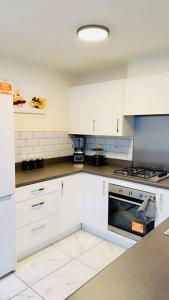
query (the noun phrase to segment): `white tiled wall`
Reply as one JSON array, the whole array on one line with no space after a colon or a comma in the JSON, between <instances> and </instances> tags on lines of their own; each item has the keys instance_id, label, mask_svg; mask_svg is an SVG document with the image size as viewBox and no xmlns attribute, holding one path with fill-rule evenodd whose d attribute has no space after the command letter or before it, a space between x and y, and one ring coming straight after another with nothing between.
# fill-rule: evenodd
<instances>
[{"instance_id":1,"label":"white tiled wall","mask_svg":"<svg viewBox=\"0 0 169 300\"><path fill-rule=\"evenodd\" d=\"M67 132L53 131L26 131L28 132L22 131L16 131L15 134L15 160L16 162L20 162L24 160L25 159L46 158L61 157L71 155L73 154L73 143L71 138L69 137Z\"/></svg>"},{"instance_id":2,"label":"white tiled wall","mask_svg":"<svg viewBox=\"0 0 169 300\"><path fill-rule=\"evenodd\" d=\"M86 150L87 148L86 154L90 155L93 154L93 150L92 152L91 149L95 148L96 144L100 144L98 145L105 150L104 151L103 153L106 157L111 158L126 160L132 160L133 150L133 139L128 137L129 138L122 138L110 137L104 136L106 137L101 136L95 137L91 136L87 136L86 139Z\"/></svg>"},{"instance_id":3,"label":"white tiled wall","mask_svg":"<svg viewBox=\"0 0 169 300\"><path fill-rule=\"evenodd\" d=\"M15 131L15 161L20 162L26 159L45 158L63 157L64 156L73 155L73 141L67 132L53 131ZM126 160L132 160L133 150L133 138L123 138L96 136L98 137L90 136L86 136L86 154L89 155L93 154L92 148L95 148L96 144L99 144L104 150L104 155L109 158L121 159Z\"/></svg>"}]
</instances>

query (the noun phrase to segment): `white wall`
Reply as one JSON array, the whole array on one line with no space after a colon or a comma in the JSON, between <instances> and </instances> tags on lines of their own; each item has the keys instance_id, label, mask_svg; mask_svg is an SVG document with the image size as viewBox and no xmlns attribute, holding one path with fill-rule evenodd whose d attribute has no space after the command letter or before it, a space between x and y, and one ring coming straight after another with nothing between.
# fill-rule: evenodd
<instances>
[{"instance_id":1,"label":"white wall","mask_svg":"<svg viewBox=\"0 0 169 300\"><path fill-rule=\"evenodd\" d=\"M127 64L122 66L111 68L109 68L105 70L92 72L79 76L78 84L81 85L90 84L94 83L107 81L120 79L123 78L127 78L128 68Z\"/></svg>"},{"instance_id":2,"label":"white wall","mask_svg":"<svg viewBox=\"0 0 169 300\"><path fill-rule=\"evenodd\" d=\"M22 94L27 98L25 99L30 99L34 96L38 95L44 97L48 100L47 103L46 115L15 114L15 130L20 131L64 131L68 130L68 110L67 99L68 85L73 83L65 76L61 73L51 70L33 65L23 63L15 61L5 60L0 60L0 80L5 80L13 82L14 86L14 90L19 89Z\"/></svg>"},{"instance_id":3,"label":"white wall","mask_svg":"<svg viewBox=\"0 0 169 300\"><path fill-rule=\"evenodd\" d=\"M125 64L121 66L113 68L109 68L105 70L94 72L93 72L79 76L79 79L78 84L82 85L85 84L90 84L103 81L107 81L112 80L121 79L129 77L143 76L149 74L158 73L169 72L169 52L163 52L155 54L147 55L130 60L129 60L128 64Z\"/></svg>"},{"instance_id":4,"label":"white wall","mask_svg":"<svg viewBox=\"0 0 169 300\"><path fill-rule=\"evenodd\" d=\"M152 55L148 55L138 58L130 60L128 64L128 75L126 76L131 77L142 76L150 74L157 73L169 72L169 52L163 52L156 54Z\"/></svg>"}]
</instances>

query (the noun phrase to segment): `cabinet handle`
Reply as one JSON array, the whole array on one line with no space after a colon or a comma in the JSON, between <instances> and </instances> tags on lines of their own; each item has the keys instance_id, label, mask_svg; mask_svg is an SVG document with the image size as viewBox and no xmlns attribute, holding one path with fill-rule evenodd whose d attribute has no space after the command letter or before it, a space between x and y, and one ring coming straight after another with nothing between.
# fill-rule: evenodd
<instances>
[{"instance_id":1,"label":"cabinet handle","mask_svg":"<svg viewBox=\"0 0 169 300\"><path fill-rule=\"evenodd\" d=\"M117 134L119 131L119 119L117 119L117 125L116 130L117 128Z\"/></svg>"},{"instance_id":2,"label":"cabinet handle","mask_svg":"<svg viewBox=\"0 0 169 300\"><path fill-rule=\"evenodd\" d=\"M64 184L62 180L61 185L61 192L63 195Z\"/></svg>"},{"instance_id":3,"label":"cabinet handle","mask_svg":"<svg viewBox=\"0 0 169 300\"><path fill-rule=\"evenodd\" d=\"M105 179L103 182L103 195L105 195Z\"/></svg>"},{"instance_id":4,"label":"cabinet handle","mask_svg":"<svg viewBox=\"0 0 169 300\"><path fill-rule=\"evenodd\" d=\"M95 120L93 120L93 132L95 132Z\"/></svg>"},{"instance_id":5,"label":"cabinet handle","mask_svg":"<svg viewBox=\"0 0 169 300\"><path fill-rule=\"evenodd\" d=\"M34 204L32 206L32 208L38 207L44 204L45 202L44 201L36 204Z\"/></svg>"},{"instance_id":6,"label":"cabinet handle","mask_svg":"<svg viewBox=\"0 0 169 300\"><path fill-rule=\"evenodd\" d=\"M38 232L46 227L44 223L43 225L40 226L32 229L32 232Z\"/></svg>"},{"instance_id":7,"label":"cabinet handle","mask_svg":"<svg viewBox=\"0 0 169 300\"><path fill-rule=\"evenodd\" d=\"M42 190L43 192L45 188L38 188L40 189L32 190L31 193L33 194L37 194L42 192Z\"/></svg>"}]
</instances>

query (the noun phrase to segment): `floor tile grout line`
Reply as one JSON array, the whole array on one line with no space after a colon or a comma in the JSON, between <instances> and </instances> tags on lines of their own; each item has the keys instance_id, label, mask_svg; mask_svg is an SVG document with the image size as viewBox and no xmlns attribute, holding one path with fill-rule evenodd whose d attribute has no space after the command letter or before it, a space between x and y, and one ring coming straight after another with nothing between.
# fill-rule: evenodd
<instances>
[{"instance_id":1,"label":"floor tile grout line","mask_svg":"<svg viewBox=\"0 0 169 300\"><path fill-rule=\"evenodd\" d=\"M75 258L75 260L88 267L92 269L92 270L97 272L95 275L99 272L98 270L88 264L81 261L77 258L76 260Z\"/></svg>"},{"instance_id":2,"label":"floor tile grout line","mask_svg":"<svg viewBox=\"0 0 169 300\"><path fill-rule=\"evenodd\" d=\"M92 278L98 274L98 271L91 267L75 259L72 259L72 260L65 264L63 264L65 265L61 267L53 272L52 272L49 274L48 275L52 274L56 272L60 269L66 265L70 262L75 261L87 267L93 271L97 272L93 275L92 276L92 277L86 280L85 281L83 284L83 285L85 284ZM29 288L30 288L39 296L44 300L46 299L38 293L36 292L38 291L34 290L33 286L29 286ZM42 280L40 280L35 283L33 285L40 281ZM42 279L49 277L47 276ZM73 293L77 290L76 288L75 291ZM71 294L68 296L69 297Z\"/></svg>"},{"instance_id":3,"label":"floor tile grout line","mask_svg":"<svg viewBox=\"0 0 169 300\"><path fill-rule=\"evenodd\" d=\"M20 280L26 285L28 286L22 291L21 291L11 298L9 299L11 299L20 294L28 289L30 289L34 292L40 297L45 300L45 298L43 297L35 291L32 287L32 286L25 282L25 281L15 274L16 277Z\"/></svg>"},{"instance_id":4,"label":"floor tile grout line","mask_svg":"<svg viewBox=\"0 0 169 300\"><path fill-rule=\"evenodd\" d=\"M82 253L75 258L78 258L83 255L85 254L96 247L104 241L99 241L98 243L92 246Z\"/></svg>"},{"instance_id":5,"label":"floor tile grout line","mask_svg":"<svg viewBox=\"0 0 169 300\"><path fill-rule=\"evenodd\" d=\"M74 259L74 257L66 252L60 249L53 245L50 246L57 250L61 252L61 253L66 255L73 259Z\"/></svg>"},{"instance_id":6,"label":"floor tile grout line","mask_svg":"<svg viewBox=\"0 0 169 300\"><path fill-rule=\"evenodd\" d=\"M90 280L92 278L97 275L98 272L93 268L87 265L86 265L78 260L77 261L74 257L73 259L66 263L61 267L54 271L50 273L46 276L42 278L36 282L31 285L29 285L22 280L22 282L26 284L27 286L27 288L22 291L19 293L18 293L14 296L13 297L17 296L18 295L29 288L33 291L40 297L44 300L46 299L41 295L38 293L36 292L38 291L34 290L33 285L34 285L42 280L46 278L52 274L53 274L64 267L66 265L73 261L75 261L89 268L93 271L97 272L96 274L95 274L90 278L86 281L85 280L84 284ZM20 279L19 277L15 275L16 277ZM76 290L73 292L74 293ZM68 296L69 297L71 294ZM12 299L11 297L10 299Z\"/></svg>"},{"instance_id":7,"label":"floor tile grout line","mask_svg":"<svg viewBox=\"0 0 169 300\"><path fill-rule=\"evenodd\" d=\"M44 279L53 274L64 267L65 266L71 262L74 261L81 263L81 264L86 266L87 267L91 269L91 270L96 272L97 273L93 275L92 278L96 275L98 275L96 274L100 271L98 271L92 267L82 262L77 259L73 258L73 259L66 263L65 264L54 271L50 272L50 273L39 280L30 285L30 284L27 283L18 276L16 274L15 276L28 286L22 291L18 293L14 296L11 298L10 299L14 298L17 295L21 293L29 288L33 290L31 291L33 291L39 296L43 299L45 300L45 298L38 293L36 292L38 291L34 290L33 285L34 285Z\"/></svg>"},{"instance_id":8,"label":"floor tile grout line","mask_svg":"<svg viewBox=\"0 0 169 300\"><path fill-rule=\"evenodd\" d=\"M58 268L56 269L44 276L40 279L33 283L29 284L25 282L22 280L27 286L33 288L31 287L40 281L44 279L52 274L56 272L68 264L74 260L76 259L74 258L73 258ZM17 276L18 280L19 279L21 278L17 275L14 276Z\"/></svg>"},{"instance_id":9,"label":"floor tile grout line","mask_svg":"<svg viewBox=\"0 0 169 300\"><path fill-rule=\"evenodd\" d=\"M22 293L28 289L30 289L42 299L46 300L45 299L45 298L36 292L36 290L34 290L33 285L34 285L44 279L61 269L65 266L73 261L74 261L78 262L96 272L96 274L91 277L93 277L95 276L105 268L109 265L109 264L100 270L95 269L95 268L88 264L83 262L84 261L80 261L80 257L87 253L98 246L99 245L104 242L108 242L112 244L114 243L112 242L107 240L99 237L100 241L99 240L96 244L89 248L87 250L75 257L73 256L61 249L56 247L57 241L55 244L51 244L50 247L57 249L57 251L66 255L69 256L70 260L58 268L44 276L40 279L31 284L26 283L23 279L18 276L17 272L13 275L17 278L27 286L21 291L17 293L8 299L11 299ZM91 235L93 234L86 232ZM87 231L81 230L85 232ZM121 247L123 246L117 245ZM45 247L46 249L49 247ZM64 241L64 240L65 239L61 240ZM95 234L94 236L96 237ZM125 249L124 246L123 248Z\"/></svg>"},{"instance_id":10,"label":"floor tile grout line","mask_svg":"<svg viewBox=\"0 0 169 300\"><path fill-rule=\"evenodd\" d=\"M23 290L21 291L16 293L16 294L11 297L8 298L8 300L12 299L21 293L27 290L29 287L28 286Z\"/></svg>"},{"instance_id":11,"label":"floor tile grout line","mask_svg":"<svg viewBox=\"0 0 169 300\"><path fill-rule=\"evenodd\" d=\"M26 283L22 278L19 277L17 273L14 273L15 276L24 283L27 287L22 291L21 291L15 295L11 298L10 299L14 298L14 297L23 292L29 288L34 292L40 297L43 299L45 299L40 295L33 289L33 285L34 285L44 279L56 272L62 268L66 265L73 261L76 261L88 267L92 270L96 272L98 272L93 276L97 275L97 274L99 271L89 265L86 264L82 262L77 258L79 258L84 254L91 250L92 249L96 247L100 244L104 242L104 239L99 238L101 239L101 240L91 247L89 248L85 251L79 255L75 257L74 257L66 252L60 249L55 246L53 245L55 244L50 245L50 247L54 247L56 249L61 253L63 253L71 258L69 261L60 267L49 273L45 276L35 282L31 284ZM48 248L47 246L46 248ZM64 242L64 239L63 240Z\"/></svg>"},{"instance_id":12,"label":"floor tile grout line","mask_svg":"<svg viewBox=\"0 0 169 300\"><path fill-rule=\"evenodd\" d=\"M40 279L35 282L31 284L26 283L22 278L21 279L17 272L13 274L15 275L15 276L25 284L27 285L27 286L26 290L28 288L32 288L32 286L45 278L52 274L56 272L63 267L74 260L90 250L94 248L99 244L103 242L103 238L102 240L98 242L98 243L91 247L87 250L81 254L76 257L71 256L70 254L66 253L62 250L59 249L53 245L49 246L52 247L53 247L58 250L60 251L58 252L64 253L64 254L69 256L71 259L66 263L60 267L49 273ZM79 262L81 262L78 259L76 260ZM41 297L43 296L38 295ZM96 270L94 269L93 269L94 271ZM23 292L25 290L24 288ZM20 294L22 292L21 290ZM34 291L33 288L32 290Z\"/></svg>"},{"instance_id":13,"label":"floor tile grout line","mask_svg":"<svg viewBox=\"0 0 169 300\"><path fill-rule=\"evenodd\" d=\"M45 300L46 299L42 296L30 286L29 288L38 295L41 299Z\"/></svg>"},{"instance_id":14,"label":"floor tile grout line","mask_svg":"<svg viewBox=\"0 0 169 300\"><path fill-rule=\"evenodd\" d=\"M69 252L65 252L64 250L61 250L63 253L68 255L75 259L79 257L89 251L94 248L98 245L104 241L102 240L98 242L96 242L98 243L94 245L89 248L77 256L73 256L69 254L67 253ZM55 246L54 247L57 249L60 249Z\"/></svg>"},{"instance_id":15,"label":"floor tile grout line","mask_svg":"<svg viewBox=\"0 0 169 300\"><path fill-rule=\"evenodd\" d=\"M104 241L105 239L95 236L97 235L92 234L87 231L83 230L81 226L81 229L74 233L68 236L63 239L62 239L59 241L53 244L51 244L51 246L63 252L63 253L68 255L74 258L76 258L76 257L73 256L69 254L63 250L62 251L59 247L58 249L56 245L55 247L56 244L62 242L66 239L69 238L74 235L80 232L86 233L91 236L97 238L101 240L98 242L93 246L92 246L85 251L81 254L80 255L82 255L83 254L94 247L98 244ZM77 256L78 257L79 255Z\"/></svg>"},{"instance_id":16,"label":"floor tile grout line","mask_svg":"<svg viewBox=\"0 0 169 300\"><path fill-rule=\"evenodd\" d=\"M30 287L28 286L27 288L22 291L21 291L13 296L7 299L9 300L13 299L17 296L29 289L30 289L42 299L45 300L45 298L41 296Z\"/></svg>"}]
</instances>

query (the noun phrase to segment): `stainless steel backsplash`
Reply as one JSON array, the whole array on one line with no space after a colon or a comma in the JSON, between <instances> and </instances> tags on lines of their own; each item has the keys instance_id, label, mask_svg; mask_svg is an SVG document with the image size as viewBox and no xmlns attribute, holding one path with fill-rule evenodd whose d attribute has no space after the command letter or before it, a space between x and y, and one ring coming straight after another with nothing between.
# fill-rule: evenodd
<instances>
[{"instance_id":1,"label":"stainless steel backsplash","mask_svg":"<svg viewBox=\"0 0 169 300\"><path fill-rule=\"evenodd\" d=\"M169 115L165 116L139 116L135 117L134 127L135 127L134 141L133 162L133 166L142 166L160 168L166 168L169 172Z\"/></svg>"}]
</instances>

